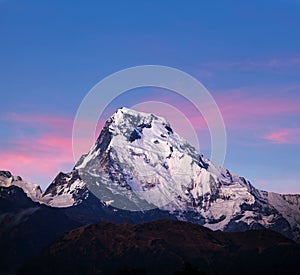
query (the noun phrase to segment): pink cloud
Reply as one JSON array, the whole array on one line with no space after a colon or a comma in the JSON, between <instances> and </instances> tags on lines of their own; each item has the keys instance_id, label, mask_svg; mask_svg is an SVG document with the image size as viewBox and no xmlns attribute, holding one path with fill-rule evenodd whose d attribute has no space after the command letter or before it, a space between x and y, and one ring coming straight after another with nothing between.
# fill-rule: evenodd
<instances>
[{"instance_id":1,"label":"pink cloud","mask_svg":"<svg viewBox=\"0 0 300 275\"><path fill-rule=\"evenodd\" d=\"M280 144L300 144L300 129L280 129L280 130L270 133L264 136L263 138L271 142L271 143Z\"/></svg>"},{"instance_id":2,"label":"pink cloud","mask_svg":"<svg viewBox=\"0 0 300 275\"><path fill-rule=\"evenodd\" d=\"M224 98L220 100L220 106L223 113L229 117L246 116L250 115L259 116L270 116L278 114L300 113L299 103L293 102L283 99L279 100L277 99L270 101L268 99L250 98L242 98L232 99L233 98L224 99Z\"/></svg>"},{"instance_id":3,"label":"pink cloud","mask_svg":"<svg viewBox=\"0 0 300 275\"><path fill-rule=\"evenodd\" d=\"M260 129L264 124L267 121L272 124L278 118L282 119L289 116L300 116L300 107L299 102L293 98L283 97L269 97L266 95L273 94L269 92L270 88L253 88L253 92L249 89L244 89L218 92L220 95L215 97L225 121L226 127L237 129ZM256 96L254 95L259 93L263 96Z\"/></svg>"},{"instance_id":4,"label":"pink cloud","mask_svg":"<svg viewBox=\"0 0 300 275\"><path fill-rule=\"evenodd\" d=\"M13 141L9 147L4 151L2 147L1 158L1 169L9 170L15 174L20 175L25 178L32 181L39 180L43 181L36 183L46 186L51 182L57 173L63 169L71 169L74 164L71 146L71 139L63 137L46 135L40 137Z\"/></svg>"},{"instance_id":5,"label":"pink cloud","mask_svg":"<svg viewBox=\"0 0 300 275\"><path fill-rule=\"evenodd\" d=\"M1 148L1 154L0 169L4 169L9 170L15 174L23 177L28 180L41 184L45 188L50 183L59 171L70 171L74 165L72 145L72 132L73 120L69 118L56 116L42 115L37 116L12 113L7 115L6 119L12 121L16 127L15 130L16 134L13 139L7 141L7 146ZM85 146L83 153L87 152L91 145L87 143L94 139L93 133L84 133L80 140ZM84 131L85 126L91 123L90 121L80 121ZM33 132L29 134L26 130L24 133L21 129L28 129L33 128ZM95 139L99 133L95 132ZM104 124L100 120L99 124Z\"/></svg>"},{"instance_id":6,"label":"pink cloud","mask_svg":"<svg viewBox=\"0 0 300 275\"><path fill-rule=\"evenodd\" d=\"M0 169L6 169L31 181L37 181L37 183L46 186L51 182L57 173L63 169L71 169L74 164L72 153L72 138L71 140L72 123L72 119L56 116L49 116L41 115L37 116L12 113L7 115L7 119L13 122L12 125L15 125L15 137L7 141L7 146L1 148L1 154ZM22 130L30 128L35 130L29 133Z\"/></svg>"},{"instance_id":7,"label":"pink cloud","mask_svg":"<svg viewBox=\"0 0 300 275\"><path fill-rule=\"evenodd\" d=\"M68 133L72 128L73 123L73 119L58 116L42 115L33 115L14 113L11 113L7 114L7 119L15 122L29 125L33 125L44 130L49 129L59 130L63 130L64 134L66 132Z\"/></svg>"},{"instance_id":8,"label":"pink cloud","mask_svg":"<svg viewBox=\"0 0 300 275\"><path fill-rule=\"evenodd\" d=\"M250 60L250 59L238 61L225 62L219 61L214 61L201 64L201 67L206 68L219 69L223 70L225 69L234 68L244 70L270 69L278 69L291 68L300 66L300 59L299 55L294 57L286 58L281 58L275 57L270 59L260 60Z\"/></svg>"},{"instance_id":9,"label":"pink cloud","mask_svg":"<svg viewBox=\"0 0 300 275\"><path fill-rule=\"evenodd\" d=\"M277 87L251 87L227 90L210 91L218 105L227 127L244 129L248 127L252 128L259 125L262 119L274 120L274 117L295 116L300 115L300 106L299 101L293 95L297 94L300 89L300 84L292 86ZM167 96L160 96L155 98L155 101L160 101L170 104L183 112L189 119L195 128L200 131L207 128L205 120L196 108L188 101L186 99L168 94Z\"/></svg>"}]
</instances>

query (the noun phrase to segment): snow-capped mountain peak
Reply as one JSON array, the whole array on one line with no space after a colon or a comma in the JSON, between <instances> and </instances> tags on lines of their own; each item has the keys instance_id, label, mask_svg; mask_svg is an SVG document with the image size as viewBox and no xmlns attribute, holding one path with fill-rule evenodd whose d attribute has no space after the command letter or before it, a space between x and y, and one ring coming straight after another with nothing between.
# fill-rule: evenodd
<instances>
[{"instance_id":1,"label":"snow-capped mountain peak","mask_svg":"<svg viewBox=\"0 0 300 275\"><path fill-rule=\"evenodd\" d=\"M12 175L9 171L0 171L0 186L4 187L15 186L20 187L26 194L26 195L34 201L39 201L42 196L42 191L39 185L28 182L23 180L20 176L16 176Z\"/></svg>"},{"instance_id":2,"label":"snow-capped mountain peak","mask_svg":"<svg viewBox=\"0 0 300 275\"><path fill-rule=\"evenodd\" d=\"M86 185L81 179L79 175L77 170L73 170L72 172L66 173L60 172L49 186L45 191L42 198L43 202L53 207L69 207L80 203L88 197L88 191L85 185Z\"/></svg>"},{"instance_id":3,"label":"snow-capped mountain peak","mask_svg":"<svg viewBox=\"0 0 300 275\"><path fill-rule=\"evenodd\" d=\"M198 193L208 192L217 180L217 176L222 172L218 170L201 156L197 152L187 141L174 132L170 125L164 118L158 117L152 114L141 113L126 108L122 108L117 111L107 122L100 135L95 145L88 154L82 157L75 167L75 169L79 169L81 173L91 175L100 182L105 182L109 187L111 192L110 201L115 200L114 195L129 198L137 203L142 203L135 197L136 193L140 199L145 200L150 204L146 207L162 207L174 200L174 194L183 198L188 196L188 189L192 182L196 182L198 177L205 177L213 179L208 184L199 186ZM215 170L218 172L213 174L208 170ZM90 184L89 188L94 188L95 184Z\"/></svg>"}]
</instances>

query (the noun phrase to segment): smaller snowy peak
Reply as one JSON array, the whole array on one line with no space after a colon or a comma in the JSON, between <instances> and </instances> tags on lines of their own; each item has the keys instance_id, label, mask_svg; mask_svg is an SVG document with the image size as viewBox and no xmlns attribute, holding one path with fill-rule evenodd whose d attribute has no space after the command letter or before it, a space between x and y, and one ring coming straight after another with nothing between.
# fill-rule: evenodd
<instances>
[{"instance_id":1,"label":"smaller snowy peak","mask_svg":"<svg viewBox=\"0 0 300 275\"><path fill-rule=\"evenodd\" d=\"M42 191L39 185L35 184L25 181L19 176L15 176L10 173L12 172L6 171L0 171L0 186L5 187L16 186L22 189L26 194L26 195L34 201L38 201L41 199L42 195Z\"/></svg>"},{"instance_id":2,"label":"smaller snowy peak","mask_svg":"<svg viewBox=\"0 0 300 275\"><path fill-rule=\"evenodd\" d=\"M66 173L60 172L46 190L43 195L42 201L48 205L55 207L68 207L76 205L81 203L83 199L86 199L88 195L88 191L85 186L85 183L81 179L79 175L77 170L73 170L72 172Z\"/></svg>"}]
</instances>

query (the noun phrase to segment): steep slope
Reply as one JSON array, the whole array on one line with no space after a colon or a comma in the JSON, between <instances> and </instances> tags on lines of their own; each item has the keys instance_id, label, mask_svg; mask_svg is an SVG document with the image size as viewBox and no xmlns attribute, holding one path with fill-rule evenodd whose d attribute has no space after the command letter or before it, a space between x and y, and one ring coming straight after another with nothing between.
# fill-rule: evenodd
<instances>
[{"instance_id":1,"label":"steep slope","mask_svg":"<svg viewBox=\"0 0 300 275\"><path fill-rule=\"evenodd\" d=\"M173 274L182 270L183 274L220 274L282 274L293 273L300 268L299 258L300 254L300 245L295 243L279 234L268 230L262 230L234 233L215 232L199 225L184 222L165 220L157 221L138 225L103 223L85 226L71 231L56 241L38 257L23 269L19 274L162 274Z\"/></svg>"},{"instance_id":2,"label":"steep slope","mask_svg":"<svg viewBox=\"0 0 300 275\"><path fill-rule=\"evenodd\" d=\"M60 172L49 186L44 192L42 200L47 204L54 207L67 207L76 205L80 204L83 200L87 198L89 194L88 190L85 185L85 184L81 179L79 175L77 169L69 173L64 173Z\"/></svg>"},{"instance_id":3,"label":"steep slope","mask_svg":"<svg viewBox=\"0 0 300 275\"><path fill-rule=\"evenodd\" d=\"M43 196L50 204L60 207L74 205L82 202L91 192L99 198L104 205L110 205L116 208L132 211L145 211L155 208L167 211L178 219L198 223L214 230L239 231L254 228L270 228L282 233L300 242L299 207L299 200L297 196L281 195L258 190L252 186L250 182L222 168L216 166L197 152L187 141L175 133L167 121L163 118L150 114L140 113L123 107L117 111L106 123L100 135L95 144L87 154L82 156L71 173L67 174L60 174L50 186Z\"/></svg>"}]
</instances>

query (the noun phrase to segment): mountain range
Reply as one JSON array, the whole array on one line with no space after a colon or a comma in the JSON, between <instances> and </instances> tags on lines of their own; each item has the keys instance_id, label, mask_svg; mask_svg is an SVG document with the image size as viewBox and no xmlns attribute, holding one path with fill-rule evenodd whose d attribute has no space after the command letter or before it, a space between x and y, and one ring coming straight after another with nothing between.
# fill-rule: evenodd
<instances>
[{"instance_id":1,"label":"mountain range","mask_svg":"<svg viewBox=\"0 0 300 275\"><path fill-rule=\"evenodd\" d=\"M201 225L210 229L228 232L237 232L255 229L272 229L295 241L300 243L300 195L279 194L256 189L248 180L214 164L202 155L183 138L176 133L165 119L151 114L142 113L122 107L107 121L94 145L89 152L81 157L71 171L67 173L60 172L43 193L39 186L28 182L6 171L0 171L0 257L6 264L2 270L10 270L13 261L18 268L32 257L37 255L45 247L64 232L77 227L102 221L120 223L124 222L139 223L165 218L172 220L179 220Z\"/></svg>"}]
</instances>

